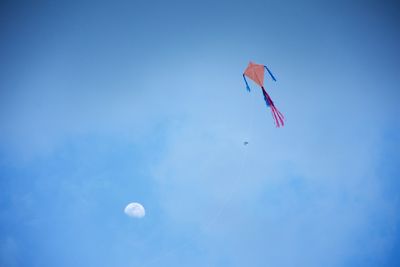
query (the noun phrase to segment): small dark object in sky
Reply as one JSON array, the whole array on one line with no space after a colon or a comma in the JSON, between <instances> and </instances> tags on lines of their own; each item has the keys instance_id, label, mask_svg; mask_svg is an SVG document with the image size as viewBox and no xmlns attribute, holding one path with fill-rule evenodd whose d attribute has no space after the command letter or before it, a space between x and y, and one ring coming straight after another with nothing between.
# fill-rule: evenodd
<instances>
[{"instance_id":1,"label":"small dark object in sky","mask_svg":"<svg viewBox=\"0 0 400 267\"><path fill-rule=\"evenodd\" d=\"M244 144L245 146L249 144L248 143L246 140L243 144Z\"/></svg>"}]
</instances>

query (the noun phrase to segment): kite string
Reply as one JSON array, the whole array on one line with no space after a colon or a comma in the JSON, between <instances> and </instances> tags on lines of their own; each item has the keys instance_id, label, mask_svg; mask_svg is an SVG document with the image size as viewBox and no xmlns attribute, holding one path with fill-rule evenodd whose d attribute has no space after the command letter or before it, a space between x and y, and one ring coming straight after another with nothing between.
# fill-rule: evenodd
<instances>
[{"instance_id":1,"label":"kite string","mask_svg":"<svg viewBox=\"0 0 400 267\"><path fill-rule=\"evenodd\" d=\"M239 188L237 186L243 175L243 171L245 166L249 164L247 164L248 152L248 145L245 145L244 148L243 159L240 165L240 171L238 175L236 175L231 188L230 192L226 195L225 199L214 217L215 218L213 222L209 223L209 224L206 228L205 226L204 232L209 229L213 224L217 224L225 209L232 200L234 193L236 193ZM249 132L248 131L248 136L253 136L253 132L255 120L255 116L251 116L253 114L249 114L250 118L251 117L250 122L250 126L248 126ZM247 80L246 83L247 85ZM250 110L252 109L247 109ZM251 146L251 141L250 144Z\"/></svg>"},{"instance_id":2,"label":"kite string","mask_svg":"<svg viewBox=\"0 0 400 267\"><path fill-rule=\"evenodd\" d=\"M225 209L229 204L232 200L233 195L236 193L239 188L238 186L240 179L243 175L243 171L245 166L247 162L248 154L248 145L245 145L244 148L243 159L240 165L240 172L236 175L230 191L226 196L222 204L213 219L203 228L202 232L207 233L211 228L211 227L216 225L221 218ZM151 260L146 263L142 265L142 267L149 266L149 264L154 263L167 256L173 254L180 249L180 250L184 249L190 245L190 241L194 241L193 237L188 240L184 242L178 247L173 248L166 251L158 255ZM251 116L251 121L249 129L250 129L249 136L253 136L253 132L255 120L255 116Z\"/></svg>"},{"instance_id":3,"label":"kite string","mask_svg":"<svg viewBox=\"0 0 400 267\"><path fill-rule=\"evenodd\" d=\"M204 228L203 232L207 232L211 227L212 225L216 225L221 218L225 209L229 205L232 200L233 195L236 193L239 188L238 185L243 175L244 167L248 165L247 163L248 153L248 145L244 146L243 160L241 161L240 168L238 175L236 175L231 188L230 192L226 195L225 199L214 217L214 221L210 223ZM255 116L250 116L251 118L250 128L249 126L250 131L247 135L252 136L253 135L253 131L255 119Z\"/></svg>"},{"instance_id":4,"label":"kite string","mask_svg":"<svg viewBox=\"0 0 400 267\"><path fill-rule=\"evenodd\" d=\"M243 159L240 165L241 165L239 174L235 178L230 191L226 197L216 214L213 220L210 220L208 224L203 228L202 232L207 233L212 227L216 225L221 218L225 209L232 200L233 195L237 192L238 188L238 184L244 169L245 164L247 157L247 149L245 149ZM140 266L145 267L155 263L161 259L166 257L166 256L174 254L176 251L184 249L189 246L191 241L195 241L192 236L189 240L182 242L180 246L170 249L158 255L151 260L148 261ZM254 122L254 117L252 121Z\"/></svg>"},{"instance_id":5,"label":"kite string","mask_svg":"<svg viewBox=\"0 0 400 267\"><path fill-rule=\"evenodd\" d=\"M240 171L238 175L236 175L231 187L230 191L226 194L222 204L221 204L219 209L214 217L214 220L207 225L204 229L203 232L207 232L212 226L217 224L223 214L223 213L226 208L230 203L232 200L233 195L237 192L238 188L238 184L242 174L243 174L243 171L247 157L247 148L245 148L243 159L241 162L240 167Z\"/></svg>"}]
</instances>

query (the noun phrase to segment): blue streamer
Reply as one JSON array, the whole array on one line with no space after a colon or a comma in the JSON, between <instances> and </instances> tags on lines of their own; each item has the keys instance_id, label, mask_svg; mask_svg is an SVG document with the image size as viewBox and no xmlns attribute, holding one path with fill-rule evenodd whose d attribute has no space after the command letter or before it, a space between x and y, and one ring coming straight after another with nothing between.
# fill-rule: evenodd
<instances>
[{"instance_id":1,"label":"blue streamer","mask_svg":"<svg viewBox=\"0 0 400 267\"><path fill-rule=\"evenodd\" d=\"M250 92L250 88L244 74L243 73L243 77L246 84L246 88L248 92Z\"/></svg>"},{"instance_id":2,"label":"blue streamer","mask_svg":"<svg viewBox=\"0 0 400 267\"><path fill-rule=\"evenodd\" d=\"M268 72L273 80L276 81L276 79L272 73L268 68L267 66L264 66L265 68Z\"/></svg>"},{"instance_id":3,"label":"blue streamer","mask_svg":"<svg viewBox=\"0 0 400 267\"><path fill-rule=\"evenodd\" d=\"M265 94L263 92L263 96L267 107L270 107L270 105Z\"/></svg>"}]
</instances>

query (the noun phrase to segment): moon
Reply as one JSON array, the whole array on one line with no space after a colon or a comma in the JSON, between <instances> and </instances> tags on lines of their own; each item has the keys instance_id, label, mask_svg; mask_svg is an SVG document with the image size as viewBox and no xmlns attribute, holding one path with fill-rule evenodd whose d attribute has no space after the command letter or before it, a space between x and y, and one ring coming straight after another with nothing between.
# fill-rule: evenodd
<instances>
[{"instance_id":1,"label":"moon","mask_svg":"<svg viewBox=\"0 0 400 267\"><path fill-rule=\"evenodd\" d=\"M124 210L125 214L131 217L136 218L141 218L145 216L145 210L143 206L139 203L135 202L132 202L127 205Z\"/></svg>"}]
</instances>

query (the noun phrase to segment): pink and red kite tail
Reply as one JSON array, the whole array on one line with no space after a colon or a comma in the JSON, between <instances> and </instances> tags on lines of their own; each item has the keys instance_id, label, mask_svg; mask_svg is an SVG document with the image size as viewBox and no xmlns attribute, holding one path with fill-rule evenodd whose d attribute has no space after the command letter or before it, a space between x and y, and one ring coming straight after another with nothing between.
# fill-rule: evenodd
<instances>
[{"instance_id":1,"label":"pink and red kite tail","mask_svg":"<svg viewBox=\"0 0 400 267\"><path fill-rule=\"evenodd\" d=\"M264 97L264 98L267 104L271 109L272 114L275 121L275 123L277 127L284 126L284 117L282 113L276 108L272 100L264 88L263 86L262 89ZM272 73L268 68L268 67L264 65L264 67L267 71L273 80L274 81L276 82L276 79Z\"/></svg>"},{"instance_id":2,"label":"pink and red kite tail","mask_svg":"<svg viewBox=\"0 0 400 267\"><path fill-rule=\"evenodd\" d=\"M263 92L264 98L265 102L266 100L267 107L268 105L271 109L272 115L275 121L276 127L279 127L284 126L284 117L282 113L276 108L272 100L264 88L265 87L261 87Z\"/></svg>"}]
</instances>

